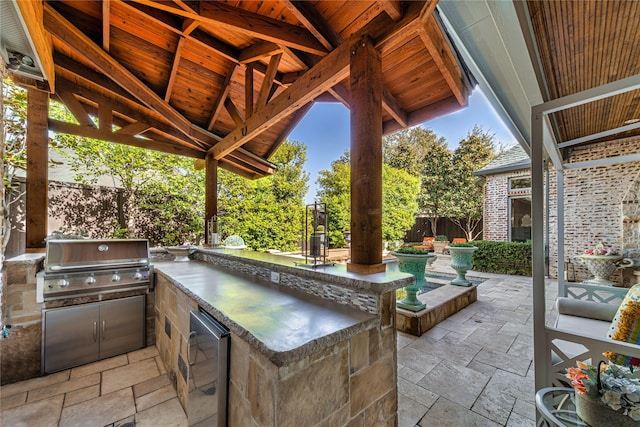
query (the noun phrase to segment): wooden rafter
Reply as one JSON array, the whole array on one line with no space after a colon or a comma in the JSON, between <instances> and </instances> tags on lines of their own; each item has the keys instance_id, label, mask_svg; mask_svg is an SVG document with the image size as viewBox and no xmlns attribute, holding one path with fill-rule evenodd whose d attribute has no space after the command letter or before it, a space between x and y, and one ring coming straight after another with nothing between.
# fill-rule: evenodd
<instances>
[{"instance_id":1,"label":"wooden rafter","mask_svg":"<svg viewBox=\"0 0 640 427\"><path fill-rule=\"evenodd\" d=\"M136 135L141 134L149 130L151 127L149 124L137 121L139 122L134 122L121 128L113 132L116 134L121 134L133 136Z\"/></svg>"},{"instance_id":2,"label":"wooden rafter","mask_svg":"<svg viewBox=\"0 0 640 427\"><path fill-rule=\"evenodd\" d=\"M164 100L165 102L169 102L177 74L180 61L182 55L182 51L184 46L185 38L184 36L180 36L178 42L175 52L170 74L165 93Z\"/></svg>"},{"instance_id":3,"label":"wooden rafter","mask_svg":"<svg viewBox=\"0 0 640 427\"><path fill-rule=\"evenodd\" d=\"M102 46L105 51L109 53L110 45L110 9L111 3L110 5L111 0L103 0L102 3Z\"/></svg>"},{"instance_id":4,"label":"wooden rafter","mask_svg":"<svg viewBox=\"0 0 640 427\"><path fill-rule=\"evenodd\" d=\"M211 114L207 123L207 129L212 130L214 126L219 114L224 106L225 101L227 98L230 91L230 84L232 80L234 75L239 68L234 64L229 72L225 78L222 88L223 88L219 94L214 104Z\"/></svg>"},{"instance_id":5,"label":"wooden rafter","mask_svg":"<svg viewBox=\"0 0 640 427\"><path fill-rule=\"evenodd\" d=\"M438 66L442 73L445 80L458 101L462 105L466 105L468 92L463 79L462 71L458 65L457 61L448 45L440 28L431 14L424 24L419 28L418 33L423 42L429 51L434 61Z\"/></svg>"},{"instance_id":6,"label":"wooden rafter","mask_svg":"<svg viewBox=\"0 0 640 427\"><path fill-rule=\"evenodd\" d=\"M215 158L219 159L264 131L269 126L290 114L297 109L311 101L315 97L345 78L348 74L350 50L353 39L335 49L282 93L265 106L259 109L250 117L246 118L244 126L236 128L210 150Z\"/></svg>"},{"instance_id":7,"label":"wooden rafter","mask_svg":"<svg viewBox=\"0 0 640 427\"><path fill-rule=\"evenodd\" d=\"M116 143L124 144L163 152L173 154L198 158L204 158L204 152L199 150L184 147L169 143L134 137L129 135L110 132L106 133L98 129L81 126L52 119L49 119L49 129L56 132L70 134L88 138L98 139Z\"/></svg>"},{"instance_id":8,"label":"wooden rafter","mask_svg":"<svg viewBox=\"0 0 640 427\"><path fill-rule=\"evenodd\" d=\"M98 117L99 129L100 133L104 135L108 135L112 133L113 121L112 113L113 111L110 104L104 103L100 103L98 110Z\"/></svg>"},{"instance_id":9,"label":"wooden rafter","mask_svg":"<svg viewBox=\"0 0 640 427\"><path fill-rule=\"evenodd\" d=\"M228 96L224 102L224 106L227 111L232 118L236 126L240 126L244 124L244 119L238 108L236 106Z\"/></svg>"},{"instance_id":10,"label":"wooden rafter","mask_svg":"<svg viewBox=\"0 0 640 427\"><path fill-rule=\"evenodd\" d=\"M292 1L288 0L283 2L287 8L302 24L327 50L331 50L342 42L342 37L328 24L324 18L311 3L304 1Z\"/></svg>"},{"instance_id":11,"label":"wooden rafter","mask_svg":"<svg viewBox=\"0 0 640 427\"><path fill-rule=\"evenodd\" d=\"M245 71L245 117L248 118L252 116L253 112L254 98L253 100L254 92L254 77L253 70L254 72L253 64L247 64Z\"/></svg>"},{"instance_id":12,"label":"wooden rafter","mask_svg":"<svg viewBox=\"0 0 640 427\"><path fill-rule=\"evenodd\" d=\"M258 98L256 103L255 108L259 108L265 105L268 101L269 97L273 94L272 89L274 79L277 72L280 61L282 57L282 53L279 53L271 57L266 73L264 77L262 86L260 90Z\"/></svg>"},{"instance_id":13,"label":"wooden rafter","mask_svg":"<svg viewBox=\"0 0 640 427\"><path fill-rule=\"evenodd\" d=\"M105 52L49 5L46 3L44 18L45 28L70 47L87 58L106 75L129 91L133 95L150 108L165 116L174 123L175 127L189 137L213 144L219 139L216 135L194 125L176 110L165 102L154 92L118 62Z\"/></svg>"},{"instance_id":14,"label":"wooden rafter","mask_svg":"<svg viewBox=\"0 0 640 427\"><path fill-rule=\"evenodd\" d=\"M270 57L277 54L282 53L282 49L279 45L269 42L261 42L253 45L241 51L239 56L239 60L241 64L245 64L249 63Z\"/></svg>"},{"instance_id":15,"label":"wooden rafter","mask_svg":"<svg viewBox=\"0 0 640 427\"><path fill-rule=\"evenodd\" d=\"M395 0L377 0L381 5L387 14L392 20L397 21L401 20L402 14L402 6L399 1Z\"/></svg>"},{"instance_id":16,"label":"wooden rafter","mask_svg":"<svg viewBox=\"0 0 640 427\"><path fill-rule=\"evenodd\" d=\"M254 13L219 2L200 2L200 10L198 14L174 7L172 3L148 0L133 0L141 4L171 12L175 14L209 23L215 25L225 25L251 36L279 44L283 44L297 49L318 55L323 55L327 53L325 48L305 29Z\"/></svg>"},{"instance_id":17,"label":"wooden rafter","mask_svg":"<svg viewBox=\"0 0 640 427\"><path fill-rule=\"evenodd\" d=\"M63 85L58 84L58 87L56 93L60 99L67 107L74 117L82 126L91 127L96 127L90 116L79 101L75 97L71 91L66 89Z\"/></svg>"}]
</instances>

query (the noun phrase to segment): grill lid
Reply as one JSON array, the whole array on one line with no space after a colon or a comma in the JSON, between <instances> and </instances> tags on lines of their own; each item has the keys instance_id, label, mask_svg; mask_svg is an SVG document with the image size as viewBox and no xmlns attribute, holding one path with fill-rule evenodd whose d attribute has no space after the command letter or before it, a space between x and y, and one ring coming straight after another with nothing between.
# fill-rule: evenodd
<instances>
[{"instance_id":1,"label":"grill lid","mask_svg":"<svg viewBox=\"0 0 640 427\"><path fill-rule=\"evenodd\" d=\"M78 240L71 239L67 240L49 240L46 245L45 274L54 273L85 270L94 270L133 267L145 267L149 265L149 244L147 239L110 239Z\"/></svg>"}]
</instances>

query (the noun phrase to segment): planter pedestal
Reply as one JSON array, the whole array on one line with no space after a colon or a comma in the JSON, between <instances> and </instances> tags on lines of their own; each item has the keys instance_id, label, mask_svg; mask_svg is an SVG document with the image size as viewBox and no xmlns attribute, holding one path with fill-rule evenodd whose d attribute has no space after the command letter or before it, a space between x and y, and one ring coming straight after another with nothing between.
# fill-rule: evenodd
<instances>
[{"instance_id":1,"label":"planter pedestal","mask_svg":"<svg viewBox=\"0 0 640 427\"><path fill-rule=\"evenodd\" d=\"M401 308L416 312L426 308L426 304L422 303L417 297L417 293L426 282L424 277L427 261L430 258L435 256L432 254L406 254L391 252L397 259L399 271L409 273L415 277L415 281L412 285L405 287L406 297L400 301L397 301L396 305Z\"/></svg>"},{"instance_id":2,"label":"planter pedestal","mask_svg":"<svg viewBox=\"0 0 640 427\"><path fill-rule=\"evenodd\" d=\"M472 247L457 247L447 246L447 250L450 252L451 260L451 267L457 272L457 277L451 281L451 285L464 286L471 286L471 282L466 279L466 272L472 268L473 264L472 265L473 254L478 248L474 246Z\"/></svg>"}]
</instances>

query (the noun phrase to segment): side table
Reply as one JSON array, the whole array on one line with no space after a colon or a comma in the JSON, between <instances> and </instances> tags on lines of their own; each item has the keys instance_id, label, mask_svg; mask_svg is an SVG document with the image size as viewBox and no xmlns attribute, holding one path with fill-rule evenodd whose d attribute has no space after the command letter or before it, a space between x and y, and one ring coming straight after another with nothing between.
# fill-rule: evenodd
<instances>
[{"instance_id":1,"label":"side table","mask_svg":"<svg viewBox=\"0 0 640 427\"><path fill-rule=\"evenodd\" d=\"M588 424L584 423L577 415L575 410L574 389L570 388L549 387L539 390L536 394L536 407L548 425L554 427L588 427Z\"/></svg>"}]
</instances>

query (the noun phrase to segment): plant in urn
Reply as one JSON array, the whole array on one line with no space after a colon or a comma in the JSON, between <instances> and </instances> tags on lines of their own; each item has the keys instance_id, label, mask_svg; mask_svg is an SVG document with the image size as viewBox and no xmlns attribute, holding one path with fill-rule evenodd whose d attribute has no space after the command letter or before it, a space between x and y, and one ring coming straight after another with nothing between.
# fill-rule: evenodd
<instances>
[{"instance_id":1,"label":"plant in urn","mask_svg":"<svg viewBox=\"0 0 640 427\"><path fill-rule=\"evenodd\" d=\"M587 248L582 255L578 256L580 260L594 277L584 282L587 283L611 286L621 286L608 278L617 270L633 266L633 261L628 258L624 258L618 253L616 249L610 247L606 248L600 241L594 248Z\"/></svg>"}]
</instances>

